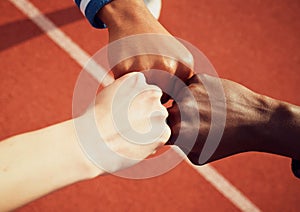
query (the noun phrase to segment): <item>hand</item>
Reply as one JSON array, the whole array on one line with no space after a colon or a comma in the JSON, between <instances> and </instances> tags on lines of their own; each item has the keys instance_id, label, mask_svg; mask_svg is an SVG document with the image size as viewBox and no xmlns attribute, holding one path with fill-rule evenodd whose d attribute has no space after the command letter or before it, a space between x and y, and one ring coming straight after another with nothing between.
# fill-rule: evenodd
<instances>
[{"instance_id":1,"label":"hand","mask_svg":"<svg viewBox=\"0 0 300 212\"><path fill-rule=\"evenodd\" d=\"M170 136L170 129L166 123L166 119L168 115L166 108L160 103L160 98L163 92L157 87L146 83L143 73L130 73L118 79L112 84L105 88L96 98L95 111L97 126L103 142L115 153L121 156L115 161L109 161L110 171L117 171L128 167L137 163L156 151L160 147L166 143ZM136 136L130 136L133 132L141 133ZM132 159L128 162L126 159ZM102 159L107 161L107 158Z\"/></svg>"},{"instance_id":2,"label":"hand","mask_svg":"<svg viewBox=\"0 0 300 212\"><path fill-rule=\"evenodd\" d=\"M265 130L272 113L272 104L275 103L271 99L256 93L235 82L228 80L216 78L211 76L198 74L193 76L188 82L190 90L196 99L197 105L192 105L190 97L182 89L178 89L178 96L179 101L172 106L169 110L169 115L168 122L171 128L172 134L168 144L174 144L178 135L180 127L186 142L192 142L190 136L192 131L198 131L198 136L194 145L188 156L192 163L199 165L199 157L209 132L210 128L213 124L218 130L222 130L218 123L211 123L211 112L212 114L211 104L209 100L208 93L203 84L215 91L214 87L220 82L223 87L225 95L225 99L218 94L214 94L210 97L211 101L217 106L214 111L220 118L223 114L220 105L226 103L226 123L223 135L217 149L207 162L209 162L238 153L254 150L263 150L265 135L264 137L261 129ZM192 107L197 107L200 118L200 126L193 125L193 120L195 116L191 111L195 111ZM185 120L180 121L180 113L187 117ZM183 108L179 111L178 103ZM183 145L179 148L184 149Z\"/></svg>"},{"instance_id":3,"label":"hand","mask_svg":"<svg viewBox=\"0 0 300 212\"><path fill-rule=\"evenodd\" d=\"M191 77L193 73L193 58L190 52L176 39L154 18L147 8L142 0L114 0L109 4L102 8L98 14L99 18L108 26L109 34L109 41L111 45L109 47L109 59L112 65L113 65L112 70L116 78L118 78L129 72L138 71L144 71L152 69L162 70L177 76L184 81L185 81ZM157 85L165 91L170 92L173 85L166 80L169 76L162 75L156 72L154 73L146 73L147 81L149 83ZM128 54L128 52L136 53L140 53L140 55L132 57L120 62L120 58L124 58L123 56ZM130 38L123 42L118 39L129 37L127 36L131 36ZM173 57L171 58L162 55L165 53ZM149 51L155 54L143 54L143 52L149 52ZM133 36L132 35L144 34L141 36ZM112 42L119 40L117 44Z\"/></svg>"},{"instance_id":4,"label":"hand","mask_svg":"<svg viewBox=\"0 0 300 212\"><path fill-rule=\"evenodd\" d=\"M90 123L85 122L78 129L79 123L91 114L95 113L98 126L102 139L97 140L96 147L100 147L103 141L109 148L124 157L117 157L118 160L110 161L109 151L96 156L109 165L109 171L116 171L127 167L142 160L161 146L170 138L170 130L165 121L168 114L165 108L160 104L161 90L155 86L146 84L144 76L140 73L131 73L117 80L109 86L104 89L96 98L95 112L91 107L82 115L73 119L63 122L38 130L14 136L6 139L0 142L0 211L11 211L37 198L63 187L82 180L90 179L99 175L105 174L107 170L96 167L91 161L82 145L80 146L78 142L79 135L79 130L85 130L91 128ZM118 121L113 115L121 115L123 111L127 111L128 108L128 120L130 124L121 121L119 129L116 129L113 120ZM128 141L123 135L134 130L142 133L142 138L137 140ZM85 141L79 141L80 142L85 142L92 137L89 133L84 133L83 137ZM144 133L149 130L150 126L149 119L151 119L152 129L150 134ZM131 94L136 94L135 98L130 101ZM128 162L127 158L137 159ZM143 143L145 140L152 143L147 144ZM92 149L93 152L99 149ZM124 88L121 84L125 84Z\"/></svg>"}]
</instances>

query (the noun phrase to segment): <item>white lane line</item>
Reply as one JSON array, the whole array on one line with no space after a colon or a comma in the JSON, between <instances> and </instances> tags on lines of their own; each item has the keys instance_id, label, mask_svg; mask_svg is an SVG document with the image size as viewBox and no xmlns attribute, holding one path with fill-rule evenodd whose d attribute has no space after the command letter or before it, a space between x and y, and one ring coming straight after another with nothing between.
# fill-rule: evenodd
<instances>
[{"instance_id":1,"label":"white lane line","mask_svg":"<svg viewBox=\"0 0 300 212\"><path fill-rule=\"evenodd\" d=\"M228 199L238 208L242 211L249 212L260 212L260 209L253 203L240 191L215 169L215 168L208 164L201 166L196 166L192 164L184 153L180 148L176 146L172 146L172 149L180 155L189 164L200 174L210 183L224 196Z\"/></svg>"},{"instance_id":2,"label":"white lane line","mask_svg":"<svg viewBox=\"0 0 300 212\"><path fill-rule=\"evenodd\" d=\"M89 55L74 42L52 22L46 17L32 4L27 0L8 0L27 16L39 27L44 31L51 40L55 42L58 46L69 54L80 66L85 67L85 66L92 56ZM242 211L260 211L256 206L235 187L211 166L209 165L199 167L195 167L198 172L220 192L238 208ZM97 64L90 71L96 79L105 75L105 71ZM109 74L103 84L104 86L111 83L113 79ZM95 70L97 70L97 74L96 75Z\"/></svg>"},{"instance_id":3,"label":"white lane line","mask_svg":"<svg viewBox=\"0 0 300 212\"><path fill-rule=\"evenodd\" d=\"M211 166L207 164L208 165L200 166L194 166L195 169L222 194L227 198L238 208L242 211L249 212L258 212L261 210L245 196L234 186L224 177L215 169Z\"/></svg>"},{"instance_id":4,"label":"white lane line","mask_svg":"<svg viewBox=\"0 0 300 212\"><path fill-rule=\"evenodd\" d=\"M69 54L71 58L75 60L81 67L85 67L85 70L89 72L96 79L100 82L101 81L105 86L109 84L114 80L111 76L106 74L107 72L101 66L91 59L91 56L82 49L69 37L62 31L50 20L46 17L32 4L26 0L8 0L33 21L40 29L46 33L49 38L53 41L62 49ZM87 67L86 67L88 60L91 60ZM106 76L103 80L101 79L106 75Z\"/></svg>"}]
</instances>

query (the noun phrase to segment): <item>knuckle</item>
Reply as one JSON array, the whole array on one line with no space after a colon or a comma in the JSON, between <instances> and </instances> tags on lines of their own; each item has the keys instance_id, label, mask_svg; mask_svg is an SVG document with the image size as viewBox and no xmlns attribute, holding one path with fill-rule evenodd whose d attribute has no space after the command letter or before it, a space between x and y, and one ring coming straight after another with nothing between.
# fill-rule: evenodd
<instances>
[{"instance_id":1,"label":"knuckle","mask_svg":"<svg viewBox=\"0 0 300 212\"><path fill-rule=\"evenodd\" d=\"M162 94L162 90L158 87L154 85L147 85L145 89L145 91L149 96L150 98L159 99L160 99L163 93Z\"/></svg>"},{"instance_id":2,"label":"knuckle","mask_svg":"<svg viewBox=\"0 0 300 212\"><path fill-rule=\"evenodd\" d=\"M124 75L129 72L130 72L130 68L132 63L132 61L128 60L124 60L126 61L123 61L117 64L111 69L115 77L118 78Z\"/></svg>"},{"instance_id":3,"label":"knuckle","mask_svg":"<svg viewBox=\"0 0 300 212\"><path fill-rule=\"evenodd\" d=\"M184 58L184 61L186 64L187 65L190 67L193 66L194 62L194 58L192 54L191 53L187 53Z\"/></svg>"},{"instance_id":4,"label":"knuckle","mask_svg":"<svg viewBox=\"0 0 300 212\"><path fill-rule=\"evenodd\" d=\"M194 58L192 54L185 48L184 49L179 55L178 54L176 58L177 58L178 63L182 63L183 64L190 69L193 69L194 63Z\"/></svg>"},{"instance_id":5,"label":"knuckle","mask_svg":"<svg viewBox=\"0 0 300 212\"><path fill-rule=\"evenodd\" d=\"M164 117L166 118L168 115L169 114L168 111L164 105L163 106L158 98L157 101L153 101L152 104L152 108L157 111Z\"/></svg>"},{"instance_id":6,"label":"knuckle","mask_svg":"<svg viewBox=\"0 0 300 212\"><path fill-rule=\"evenodd\" d=\"M135 80L136 78L136 83L137 87L139 85L146 85L146 80L144 74L143 74L140 72L133 72L136 74L135 78L136 76Z\"/></svg>"},{"instance_id":7,"label":"knuckle","mask_svg":"<svg viewBox=\"0 0 300 212\"><path fill-rule=\"evenodd\" d=\"M166 143L169 139L171 136L171 130L169 126L165 123L164 126L164 131L161 137L163 143Z\"/></svg>"},{"instance_id":8,"label":"knuckle","mask_svg":"<svg viewBox=\"0 0 300 212\"><path fill-rule=\"evenodd\" d=\"M164 106L160 105L156 106L152 107L153 108L149 111L150 117L158 121L159 124L163 124L165 123L168 116L168 112L165 108Z\"/></svg>"},{"instance_id":9,"label":"knuckle","mask_svg":"<svg viewBox=\"0 0 300 212\"><path fill-rule=\"evenodd\" d=\"M148 85L147 83L147 90L149 90L157 92L162 93L162 91L158 86L154 85Z\"/></svg>"},{"instance_id":10,"label":"knuckle","mask_svg":"<svg viewBox=\"0 0 300 212\"><path fill-rule=\"evenodd\" d=\"M171 72L171 73L175 71L177 66L178 66L178 61L176 59L172 58L165 58L163 62L164 68L165 69L170 72Z\"/></svg>"},{"instance_id":11,"label":"knuckle","mask_svg":"<svg viewBox=\"0 0 300 212\"><path fill-rule=\"evenodd\" d=\"M125 83L124 85L132 87L135 89L140 90L138 89L146 84L145 76L142 73L138 72L131 72L129 73L128 73L119 79L121 79L121 82Z\"/></svg>"},{"instance_id":12,"label":"knuckle","mask_svg":"<svg viewBox=\"0 0 300 212\"><path fill-rule=\"evenodd\" d=\"M164 106L160 104L160 112L161 112L163 117L167 118L169 115L168 111L167 110Z\"/></svg>"}]
</instances>

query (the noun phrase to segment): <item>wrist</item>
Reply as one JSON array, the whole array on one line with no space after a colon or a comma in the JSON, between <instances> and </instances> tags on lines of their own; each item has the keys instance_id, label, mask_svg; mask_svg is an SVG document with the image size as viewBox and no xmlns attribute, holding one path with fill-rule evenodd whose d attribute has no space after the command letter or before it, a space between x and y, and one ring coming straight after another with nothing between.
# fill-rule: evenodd
<instances>
[{"instance_id":1,"label":"wrist","mask_svg":"<svg viewBox=\"0 0 300 212\"><path fill-rule=\"evenodd\" d=\"M109 32L109 36L110 42L124 37L138 34L151 33L170 35L168 31L157 21L148 9L142 0L115 0L108 4L104 7L98 12L97 17L103 21L107 25Z\"/></svg>"},{"instance_id":2,"label":"wrist","mask_svg":"<svg viewBox=\"0 0 300 212\"><path fill-rule=\"evenodd\" d=\"M71 156L71 157L66 158L66 162L67 166L72 167L79 180L91 179L99 175L104 174L104 171L100 169L89 160L85 154L80 146L74 124L74 120L69 120L62 123L61 122L62 137L66 138L61 140L66 141L61 148L62 151L68 151L64 153L67 155L67 154Z\"/></svg>"},{"instance_id":3,"label":"wrist","mask_svg":"<svg viewBox=\"0 0 300 212\"><path fill-rule=\"evenodd\" d=\"M139 17L143 17L141 16L149 13L149 12L142 0L115 0L106 5L97 13L97 17L103 21L108 27L109 28L114 27L118 27L123 26L125 22L126 23L135 22L139 20Z\"/></svg>"},{"instance_id":4,"label":"wrist","mask_svg":"<svg viewBox=\"0 0 300 212\"><path fill-rule=\"evenodd\" d=\"M96 28L104 28L106 27L104 23L99 19L96 17L97 12L107 4L108 4L113 0L74 0L74 1L83 14L87 19L92 26Z\"/></svg>"},{"instance_id":5,"label":"wrist","mask_svg":"<svg viewBox=\"0 0 300 212\"><path fill-rule=\"evenodd\" d=\"M270 138L272 145L271 149L272 153L278 154L300 160L300 107L282 101L278 101L278 106L274 112L269 122L270 130L269 128L270 134Z\"/></svg>"},{"instance_id":6,"label":"wrist","mask_svg":"<svg viewBox=\"0 0 300 212\"><path fill-rule=\"evenodd\" d=\"M256 128L257 136L252 140L256 140L253 147L252 145L252 150L270 153L276 154L289 157L296 159L300 159L300 151L299 153L300 145L299 139L300 137L300 107L281 101L264 96L263 101L261 101L264 108L267 108L267 117L263 123L259 128L260 129Z\"/></svg>"}]
</instances>

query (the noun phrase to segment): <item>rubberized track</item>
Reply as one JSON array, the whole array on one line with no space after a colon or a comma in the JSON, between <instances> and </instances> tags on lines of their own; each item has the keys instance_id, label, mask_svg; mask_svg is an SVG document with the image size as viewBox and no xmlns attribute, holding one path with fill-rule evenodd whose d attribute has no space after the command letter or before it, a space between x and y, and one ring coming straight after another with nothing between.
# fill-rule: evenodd
<instances>
[{"instance_id":1,"label":"rubberized track","mask_svg":"<svg viewBox=\"0 0 300 212\"><path fill-rule=\"evenodd\" d=\"M194 0L187 3L164 0L162 14L160 20L173 34L192 43L205 53L215 66L220 76L239 82L258 92L300 105L299 90L300 42L300 3L293 1L278 2L268 1L252 1L245 3L241 1L198 1ZM1 14L0 23L0 54L2 67L0 71L1 90L0 99L0 138L3 139L12 135L43 127L70 118L73 88L78 74L82 69L65 51L51 40L40 28L8 1L0 1ZM242 210L232 202L233 196L225 196L186 163L181 163L177 168L162 176L147 180L127 180L112 176L100 177L91 181L82 182L60 190L38 200L20 209L22 211L98 211L102 210L117 211L160 211L164 210L183 211L211 210L215 211ZM290 168L290 159L267 154L247 153L210 164L219 172L258 208L264 211L299 211L300 182L291 175ZM48 2L37 0L30 0L38 9L85 51L91 55L107 43L107 32L93 29L86 22L70 0Z\"/></svg>"}]
</instances>

